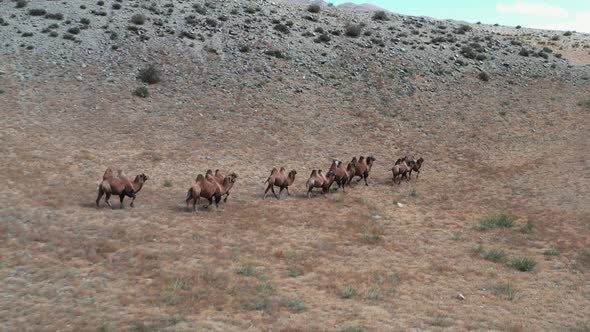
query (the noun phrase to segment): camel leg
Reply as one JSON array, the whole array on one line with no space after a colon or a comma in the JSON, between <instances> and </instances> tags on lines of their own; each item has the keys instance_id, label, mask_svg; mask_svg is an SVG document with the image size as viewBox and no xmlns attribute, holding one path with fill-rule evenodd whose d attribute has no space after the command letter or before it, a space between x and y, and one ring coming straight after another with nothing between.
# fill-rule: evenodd
<instances>
[{"instance_id":1,"label":"camel leg","mask_svg":"<svg viewBox=\"0 0 590 332\"><path fill-rule=\"evenodd\" d=\"M313 187L309 187L308 190L307 194L307 198L310 198L312 189L313 189Z\"/></svg>"},{"instance_id":2,"label":"camel leg","mask_svg":"<svg viewBox=\"0 0 590 332\"><path fill-rule=\"evenodd\" d=\"M364 181L366 186L368 186L368 182L367 181L369 174L370 173L366 172L363 174Z\"/></svg>"},{"instance_id":3,"label":"camel leg","mask_svg":"<svg viewBox=\"0 0 590 332\"><path fill-rule=\"evenodd\" d=\"M221 200L222 195L221 194L217 194L216 196L215 194L215 203L216 209L219 205L219 203Z\"/></svg>"},{"instance_id":4,"label":"camel leg","mask_svg":"<svg viewBox=\"0 0 590 332\"><path fill-rule=\"evenodd\" d=\"M229 194L231 193L227 192L225 198L224 199L224 203L228 201L227 200L229 196Z\"/></svg>"},{"instance_id":5,"label":"camel leg","mask_svg":"<svg viewBox=\"0 0 590 332\"><path fill-rule=\"evenodd\" d=\"M416 171L416 181L418 179L420 172L421 171Z\"/></svg>"},{"instance_id":6,"label":"camel leg","mask_svg":"<svg viewBox=\"0 0 590 332\"><path fill-rule=\"evenodd\" d=\"M267 193L271 188L274 185L271 183L270 182L266 189L263 196L263 201L266 197Z\"/></svg>"},{"instance_id":7,"label":"camel leg","mask_svg":"<svg viewBox=\"0 0 590 332\"><path fill-rule=\"evenodd\" d=\"M197 199L193 198L192 211L193 213L197 213L196 212Z\"/></svg>"},{"instance_id":8,"label":"camel leg","mask_svg":"<svg viewBox=\"0 0 590 332\"><path fill-rule=\"evenodd\" d=\"M112 194L107 192L105 198L105 202L107 205L108 206L112 209L113 209L113 208L110 203L109 200L111 196L111 195Z\"/></svg>"},{"instance_id":9,"label":"camel leg","mask_svg":"<svg viewBox=\"0 0 590 332\"><path fill-rule=\"evenodd\" d=\"M134 194L130 197L132 197L132 202L131 200L130 207L133 208L134 206L134 200L136 199L136 195Z\"/></svg>"},{"instance_id":10,"label":"camel leg","mask_svg":"<svg viewBox=\"0 0 590 332\"><path fill-rule=\"evenodd\" d=\"M99 202L102 197L104 193L104 191L99 186L98 195L98 196L96 200L96 206L99 207Z\"/></svg>"},{"instance_id":11,"label":"camel leg","mask_svg":"<svg viewBox=\"0 0 590 332\"><path fill-rule=\"evenodd\" d=\"M342 182L341 187L343 192L345 192L345 190L346 180L345 180L343 181Z\"/></svg>"},{"instance_id":12,"label":"camel leg","mask_svg":"<svg viewBox=\"0 0 590 332\"><path fill-rule=\"evenodd\" d=\"M274 184L271 188L271 190L275 198L279 199L279 198L276 194L275 190L274 189Z\"/></svg>"},{"instance_id":13,"label":"camel leg","mask_svg":"<svg viewBox=\"0 0 590 332\"><path fill-rule=\"evenodd\" d=\"M125 194L121 194L119 195L120 199L120 208L123 209L124 209L124 205L123 201L125 196Z\"/></svg>"},{"instance_id":14,"label":"camel leg","mask_svg":"<svg viewBox=\"0 0 590 332\"><path fill-rule=\"evenodd\" d=\"M281 195L283 190L286 188L283 187L279 187L281 188L278 195L280 199L280 197Z\"/></svg>"},{"instance_id":15,"label":"camel leg","mask_svg":"<svg viewBox=\"0 0 590 332\"><path fill-rule=\"evenodd\" d=\"M288 196L290 196L289 190L288 187L285 187L286 191Z\"/></svg>"}]
</instances>

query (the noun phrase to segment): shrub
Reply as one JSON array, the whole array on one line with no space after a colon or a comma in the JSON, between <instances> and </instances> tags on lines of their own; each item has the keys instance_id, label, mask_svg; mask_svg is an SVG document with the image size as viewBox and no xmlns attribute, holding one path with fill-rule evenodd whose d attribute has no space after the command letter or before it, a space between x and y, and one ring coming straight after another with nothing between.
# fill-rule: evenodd
<instances>
[{"instance_id":1,"label":"shrub","mask_svg":"<svg viewBox=\"0 0 590 332\"><path fill-rule=\"evenodd\" d=\"M549 58L549 54L548 54L544 52L541 51L535 54L539 57L543 57L541 58L547 59Z\"/></svg>"},{"instance_id":2,"label":"shrub","mask_svg":"<svg viewBox=\"0 0 590 332\"><path fill-rule=\"evenodd\" d=\"M102 6L104 5L104 1L100 0L101 1L97 1L97 5Z\"/></svg>"},{"instance_id":3,"label":"shrub","mask_svg":"<svg viewBox=\"0 0 590 332\"><path fill-rule=\"evenodd\" d=\"M238 269L237 274L245 276L254 276L256 273L256 267L252 265L245 265L243 266L242 266Z\"/></svg>"},{"instance_id":4,"label":"shrub","mask_svg":"<svg viewBox=\"0 0 590 332\"><path fill-rule=\"evenodd\" d=\"M576 257L576 261L582 266L580 267L589 268L590 268L590 248L584 248L586 249L582 249L577 253Z\"/></svg>"},{"instance_id":5,"label":"shrub","mask_svg":"<svg viewBox=\"0 0 590 332\"><path fill-rule=\"evenodd\" d=\"M297 312L300 312L305 310L306 308L305 303L300 299L296 298L288 301L288 307L293 310Z\"/></svg>"},{"instance_id":6,"label":"shrub","mask_svg":"<svg viewBox=\"0 0 590 332\"><path fill-rule=\"evenodd\" d=\"M59 36L59 34L57 32L53 31L52 30L49 34L50 37L54 37L54 38Z\"/></svg>"},{"instance_id":7,"label":"shrub","mask_svg":"<svg viewBox=\"0 0 590 332\"><path fill-rule=\"evenodd\" d=\"M479 79L485 82L489 81L490 77L490 76L487 72L483 71L479 73L478 76Z\"/></svg>"},{"instance_id":8,"label":"shrub","mask_svg":"<svg viewBox=\"0 0 590 332\"><path fill-rule=\"evenodd\" d=\"M346 286L340 289L340 297L343 299L349 299L355 296L357 292L355 288L351 286Z\"/></svg>"},{"instance_id":9,"label":"shrub","mask_svg":"<svg viewBox=\"0 0 590 332\"><path fill-rule=\"evenodd\" d=\"M257 10L253 7L246 7L245 9L244 7L244 12L248 14L254 14L256 11Z\"/></svg>"},{"instance_id":10,"label":"shrub","mask_svg":"<svg viewBox=\"0 0 590 332\"><path fill-rule=\"evenodd\" d=\"M322 42L324 43L328 43L331 39L330 35L326 33L322 33L320 36L315 39L314 38L314 42L318 43Z\"/></svg>"},{"instance_id":11,"label":"shrub","mask_svg":"<svg viewBox=\"0 0 590 332\"><path fill-rule=\"evenodd\" d=\"M521 271L525 272L533 270L537 263L534 259L527 257L516 257L511 259L507 262L507 266L518 270Z\"/></svg>"},{"instance_id":12,"label":"shrub","mask_svg":"<svg viewBox=\"0 0 590 332\"><path fill-rule=\"evenodd\" d=\"M281 24L277 24L274 26L274 30L276 30L284 34L288 34L290 32L289 28L285 25Z\"/></svg>"},{"instance_id":13,"label":"shrub","mask_svg":"<svg viewBox=\"0 0 590 332\"><path fill-rule=\"evenodd\" d=\"M499 262L503 260L506 256L506 254L503 250L495 249L487 250L480 245L476 245L472 250L477 253L483 258L490 261Z\"/></svg>"},{"instance_id":14,"label":"shrub","mask_svg":"<svg viewBox=\"0 0 590 332\"><path fill-rule=\"evenodd\" d=\"M487 59L486 55L482 54L476 54L478 55L474 58L477 60L482 61L486 59Z\"/></svg>"},{"instance_id":15,"label":"shrub","mask_svg":"<svg viewBox=\"0 0 590 332\"><path fill-rule=\"evenodd\" d=\"M389 18L386 12L381 10L374 12L374 13L372 17L373 20L376 21L385 21L389 20Z\"/></svg>"},{"instance_id":16,"label":"shrub","mask_svg":"<svg viewBox=\"0 0 590 332\"><path fill-rule=\"evenodd\" d=\"M192 40L196 39L196 35L194 33L187 31L183 31L179 34L179 38L187 38Z\"/></svg>"},{"instance_id":17,"label":"shrub","mask_svg":"<svg viewBox=\"0 0 590 332\"><path fill-rule=\"evenodd\" d=\"M474 49L468 46L463 46L461 49L460 53L465 57L471 59L475 59L477 56L477 54Z\"/></svg>"},{"instance_id":18,"label":"shrub","mask_svg":"<svg viewBox=\"0 0 590 332\"><path fill-rule=\"evenodd\" d=\"M560 254L559 250L558 250L554 248L550 248L550 249L545 250L543 254L546 256L559 256Z\"/></svg>"},{"instance_id":19,"label":"shrub","mask_svg":"<svg viewBox=\"0 0 590 332\"><path fill-rule=\"evenodd\" d=\"M556 53L553 55L557 58L562 58L562 54L560 53Z\"/></svg>"},{"instance_id":20,"label":"shrub","mask_svg":"<svg viewBox=\"0 0 590 332\"><path fill-rule=\"evenodd\" d=\"M557 41L561 38L557 35L555 35L551 37L551 40L553 41Z\"/></svg>"},{"instance_id":21,"label":"shrub","mask_svg":"<svg viewBox=\"0 0 590 332\"><path fill-rule=\"evenodd\" d=\"M288 268L287 271L287 276L294 278L296 278L302 275L302 272L297 269L292 268Z\"/></svg>"},{"instance_id":22,"label":"shrub","mask_svg":"<svg viewBox=\"0 0 590 332\"><path fill-rule=\"evenodd\" d=\"M34 34L30 32L26 32L21 35L23 37L32 37L33 35Z\"/></svg>"},{"instance_id":23,"label":"shrub","mask_svg":"<svg viewBox=\"0 0 590 332\"><path fill-rule=\"evenodd\" d=\"M137 25L143 25L145 22L145 16L141 14L136 14L131 17L131 22Z\"/></svg>"},{"instance_id":24,"label":"shrub","mask_svg":"<svg viewBox=\"0 0 590 332\"><path fill-rule=\"evenodd\" d=\"M138 75L138 79L145 83L150 84L154 84L160 82L160 71L153 65L151 64L146 67L140 70Z\"/></svg>"},{"instance_id":25,"label":"shrub","mask_svg":"<svg viewBox=\"0 0 590 332\"><path fill-rule=\"evenodd\" d=\"M520 52L519 50L519 55L527 57L529 56L530 52L524 48L521 48Z\"/></svg>"},{"instance_id":26,"label":"shrub","mask_svg":"<svg viewBox=\"0 0 590 332\"><path fill-rule=\"evenodd\" d=\"M571 36L572 35L572 31L567 31L562 35L567 36Z\"/></svg>"},{"instance_id":27,"label":"shrub","mask_svg":"<svg viewBox=\"0 0 590 332\"><path fill-rule=\"evenodd\" d=\"M65 33L63 36L63 39L70 40L75 40L75 36L69 33Z\"/></svg>"},{"instance_id":28,"label":"shrub","mask_svg":"<svg viewBox=\"0 0 590 332\"><path fill-rule=\"evenodd\" d=\"M219 24L218 23L215 19L210 18L206 18L205 21L206 25L210 26L211 27L215 27Z\"/></svg>"},{"instance_id":29,"label":"shrub","mask_svg":"<svg viewBox=\"0 0 590 332\"><path fill-rule=\"evenodd\" d=\"M74 35L79 34L80 30L78 27L72 27L67 30L69 33Z\"/></svg>"},{"instance_id":30,"label":"shrub","mask_svg":"<svg viewBox=\"0 0 590 332\"><path fill-rule=\"evenodd\" d=\"M285 58L285 55L279 50L273 49L265 52L266 55L273 56L280 59Z\"/></svg>"},{"instance_id":31,"label":"shrub","mask_svg":"<svg viewBox=\"0 0 590 332\"><path fill-rule=\"evenodd\" d=\"M320 5L316 4L312 4L308 6L307 11L313 13L318 13L322 10L321 9Z\"/></svg>"},{"instance_id":32,"label":"shrub","mask_svg":"<svg viewBox=\"0 0 590 332\"><path fill-rule=\"evenodd\" d=\"M350 24L350 23L345 26L345 34L346 36L355 38L359 36L360 36L363 26L360 24Z\"/></svg>"},{"instance_id":33,"label":"shrub","mask_svg":"<svg viewBox=\"0 0 590 332\"><path fill-rule=\"evenodd\" d=\"M27 1L25 0L18 0L16 3L16 8L23 8L27 5Z\"/></svg>"},{"instance_id":34,"label":"shrub","mask_svg":"<svg viewBox=\"0 0 590 332\"><path fill-rule=\"evenodd\" d=\"M29 11L29 15L34 16L43 16L47 14L46 10L44 9L30 9Z\"/></svg>"},{"instance_id":35,"label":"shrub","mask_svg":"<svg viewBox=\"0 0 590 332\"><path fill-rule=\"evenodd\" d=\"M247 45L244 44L239 46L239 51L242 53L248 53L250 51L250 47Z\"/></svg>"},{"instance_id":36,"label":"shrub","mask_svg":"<svg viewBox=\"0 0 590 332\"><path fill-rule=\"evenodd\" d=\"M80 21L81 24L88 25L91 23L90 19L86 18L82 18Z\"/></svg>"},{"instance_id":37,"label":"shrub","mask_svg":"<svg viewBox=\"0 0 590 332\"><path fill-rule=\"evenodd\" d=\"M112 6L113 9L117 10L121 9L122 5L121 7L121 4L118 3L114 3Z\"/></svg>"},{"instance_id":38,"label":"shrub","mask_svg":"<svg viewBox=\"0 0 590 332\"><path fill-rule=\"evenodd\" d=\"M133 91L133 95L143 98L145 98L149 96L149 92L147 88L145 87L138 87ZM166 182L165 181L164 186L166 186Z\"/></svg>"},{"instance_id":39,"label":"shrub","mask_svg":"<svg viewBox=\"0 0 590 332\"><path fill-rule=\"evenodd\" d=\"M495 216L484 218L480 220L477 226L480 230L484 230L496 228L508 228L513 226L516 218L505 214L500 214Z\"/></svg>"},{"instance_id":40,"label":"shrub","mask_svg":"<svg viewBox=\"0 0 590 332\"><path fill-rule=\"evenodd\" d=\"M547 47L543 47L543 52L550 53L554 52L553 51L551 48Z\"/></svg>"},{"instance_id":41,"label":"shrub","mask_svg":"<svg viewBox=\"0 0 590 332\"><path fill-rule=\"evenodd\" d=\"M462 24L457 28L453 31L453 32L457 34L465 34L467 32L472 31L472 27L468 25Z\"/></svg>"},{"instance_id":42,"label":"shrub","mask_svg":"<svg viewBox=\"0 0 590 332\"><path fill-rule=\"evenodd\" d=\"M45 16L45 18L50 19L59 20L63 20L64 16L62 13L47 13Z\"/></svg>"},{"instance_id":43,"label":"shrub","mask_svg":"<svg viewBox=\"0 0 590 332\"><path fill-rule=\"evenodd\" d=\"M171 187L173 186L171 185L173 185L171 180L165 180L163 184L163 186L168 188Z\"/></svg>"},{"instance_id":44,"label":"shrub","mask_svg":"<svg viewBox=\"0 0 590 332\"><path fill-rule=\"evenodd\" d=\"M523 28L519 25L518 25L514 28L519 29Z\"/></svg>"}]
</instances>

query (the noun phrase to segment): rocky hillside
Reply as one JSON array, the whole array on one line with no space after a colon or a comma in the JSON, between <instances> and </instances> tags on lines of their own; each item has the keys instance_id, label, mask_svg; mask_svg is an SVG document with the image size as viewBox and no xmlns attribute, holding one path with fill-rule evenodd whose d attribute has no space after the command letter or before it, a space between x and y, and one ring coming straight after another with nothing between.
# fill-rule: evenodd
<instances>
[{"instance_id":1,"label":"rocky hillside","mask_svg":"<svg viewBox=\"0 0 590 332\"><path fill-rule=\"evenodd\" d=\"M1 1L0 6L0 36L4 44L1 50L3 57L16 60L19 66L30 68L23 79L45 75L55 70L79 79L72 66L98 65L100 69L95 78L109 82L136 77L138 66L150 64L158 66L164 73L164 79L180 82L195 77L192 68L217 73L204 82L211 88L221 87L228 89L258 88L271 80L293 92L312 91L322 86L333 86L342 91L360 80L386 90L385 94L392 96L411 94L417 90L451 89L469 78L478 78L490 85L524 85L529 79L556 78L576 81L588 76L587 72L578 70L555 47L529 44L524 36L542 36L573 39L580 34L564 36L557 32L525 31L502 33L495 26L462 24L458 22L371 12L362 13L326 6L315 7L270 1L150 1L99 1L95 2L75 1ZM36 63L40 56L45 64ZM583 40L581 48L589 45Z\"/></svg>"}]
</instances>

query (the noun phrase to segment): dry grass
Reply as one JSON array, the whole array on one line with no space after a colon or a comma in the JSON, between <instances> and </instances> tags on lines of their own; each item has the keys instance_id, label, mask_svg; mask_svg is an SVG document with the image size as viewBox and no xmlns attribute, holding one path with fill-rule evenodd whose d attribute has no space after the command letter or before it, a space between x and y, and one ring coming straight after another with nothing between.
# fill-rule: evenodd
<instances>
[{"instance_id":1,"label":"dry grass","mask_svg":"<svg viewBox=\"0 0 590 332\"><path fill-rule=\"evenodd\" d=\"M385 116L375 101L320 87L313 93L290 94L280 101L272 101L285 89L272 86L245 92L195 89L199 81L182 90L165 79L152 99L134 98L128 90L136 84L133 77L122 84L80 83L55 76L52 85L41 80L23 88L13 74L2 76L4 114L0 160L3 166L2 185L12 190L0 199L0 312L6 330L121 330L205 330L221 331L268 330L357 330L378 331L422 329L477 330L559 330L588 326L579 308L588 307L588 260L584 248L590 248L586 221L589 214L587 169L583 161L588 129L587 113L577 113L579 97L590 93L589 88L539 80L523 86L474 88L442 94L419 92L413 97L403 97L386 108L419 106L421 112L407 111L398 118ZM313 167L327 168L333 156L345 159L374 153L379 159L369 178L370 186L354 183L347 191L305 199L303 193L305 178ZM241 174L227 204L193 215L184 209L185 190L198 173L217 168ZM132 209L114 210L94 207L97 184L106 166L120 165L130 176L143 172L151 176ZM300 172L288 198L261 201L267 171L280 164ZM390 163L409 149L427 158L419 179L391 187ZM508 260L519 256L532 258L537 265L527 274L468 252L475 242L487 250L502 250ZM504 210L522 220L534 220L535 233L523 233L516 227L498 227L482 231L473 226L484 216L493 216ZM504 118L497 115L497 104L509 99L511 112ZM465 294L466 301L456 300L457 293ZM351 143L337 145L345 136Z\"/></svg>"}]
</instances>

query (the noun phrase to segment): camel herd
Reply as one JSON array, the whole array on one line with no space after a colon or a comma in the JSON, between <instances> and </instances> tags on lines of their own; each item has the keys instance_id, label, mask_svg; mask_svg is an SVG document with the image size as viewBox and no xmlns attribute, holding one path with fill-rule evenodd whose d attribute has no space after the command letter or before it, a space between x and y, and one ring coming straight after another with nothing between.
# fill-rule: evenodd
<instances>
[{"instance_id":1,"label":"camel herd","mask_svg":"<svg viewBox=\"0 0 590 332\"><path fill-rule=\"evenodd\" d=\"M334 159L330 167L326 173L318 169L313 169L306 183L306 196L310 199L313 189L320 189L322 193L328 193L331 187L335 182L338 187L336 191L341 188L345 192L345 186L349 186L354 178L358 177L357 182L363 181L368 186L367 180L373 165L376 160L373 156L366 157L360 156L358 160L355 156L345 167L341 161ZM227 202L231 190L237 179L237 174L232 172L228 175L223 175L220 170L212 171L208 169L205 175L199 174L188 190L185 201L189 210L196 212L196 206L200 201L200 197L208 200L210 207L214 202L216 207L225 195L224 202ZM105 203L112 208L109 200L112 195L120 196L120 208L124 208L123 201L126 196L132 198L130 205L132 207L137 194L149 178L144 173L137 175L133 181L124 175L120 169L109 168L104 173L102 182L98 185L98 196L96 200L97 208L103 195L105 195ZM290 196L289 187L294 183L297 173L294 169L287 173L284 166L279 169L273 168L270 175L264 183L268 185L263 196L264 200L270 190L275 198L279 199L284 189ZM424 159L420 158L416 160L413 155L407 155L397 160L392 168L392 184L400 184L403 179L410 180L412 172L417 172L416 179L418 178ZM275 191L276 186L280 189L278 195Z\"/></svg>"}]
</instances>

